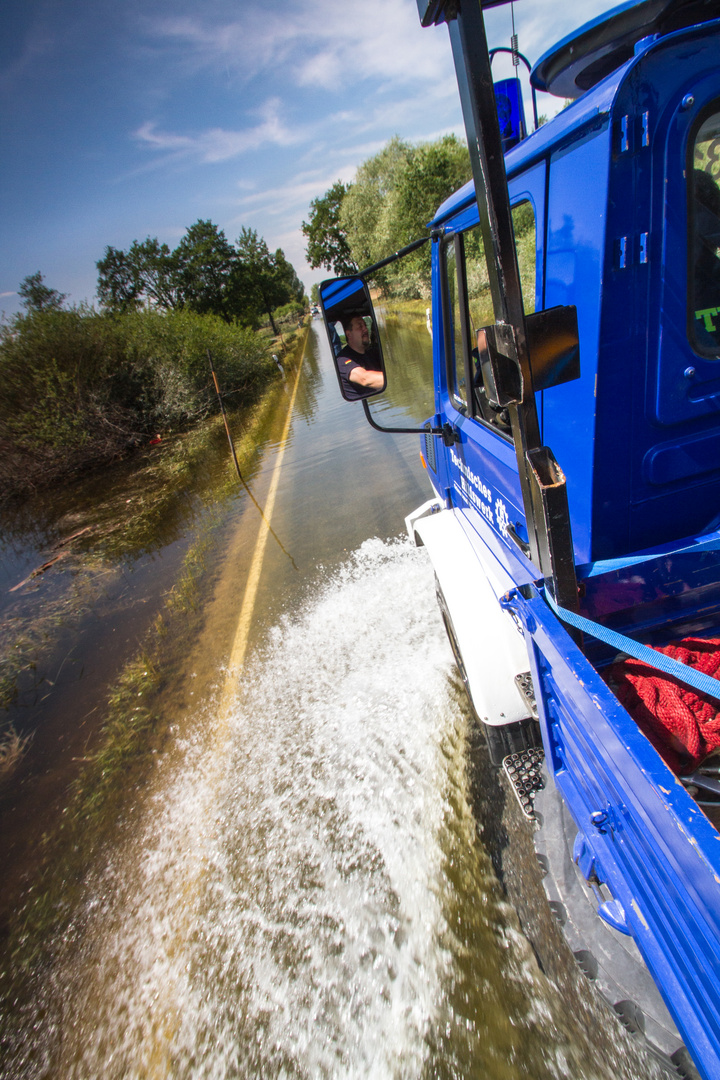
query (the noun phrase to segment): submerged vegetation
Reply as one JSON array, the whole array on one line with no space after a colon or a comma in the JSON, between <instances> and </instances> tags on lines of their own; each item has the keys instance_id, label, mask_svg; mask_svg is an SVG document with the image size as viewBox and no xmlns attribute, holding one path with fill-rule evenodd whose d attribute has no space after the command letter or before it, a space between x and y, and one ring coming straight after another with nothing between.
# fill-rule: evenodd
<instances>
[{"instance_id":1,"label":"submerged vegetation","mask_svg":"<svg viewBox=\"0 0 720 1080\"><path fill-rule=\"evenodd\" d=\"M0 784L11 777L23 755L30 740L28 736L20 736L11 724L0 736Z\"/></svg>"},{"instance_id":2,"label":"submerged vegetation","mask_svg":"<svg viewBox=\"0 0 720 1080\"><path fill-rule=\"evenodd\" d=\"M63 933L78 914L76 905L95 855L149 788L154 766L168 749L168 736L182 711L187 679L180 666L201 628L217 558L216 547L238 484L229 453L218 450L211 456L223 465L207 470L210 444L224 443L225 434L220 416L215 418L137 458L138 469L121 466L106 497L85 512L92 525L77 542L70 559L75 582L87 578L85 593L102 583L100 575L150 547L160 516L165 523L178 514L174 502L195 503L194 510L187 505L181 531L192 537L178 571L131 653L105 692L81 755L62 767L69 783L60 814L46 824L34 858L33 880L1 929L5 954L0 965L0 1006L31 990L32 980L46 971L64 945ZM272 387L252 408L236 413L232 421L235 448L244 475L249 475L283 389ZM23 752L26 738L6 724L0 751L0 766L6 742L8 759ZM36 632L26 648L20 648L14 660L28 664L42 646ZM303 336L285 358L291 368L299 361L305 341ZM87 613L79 610L64 613L65 627ZM46 618L59 618L60 603Z\"/></svg>"}]
</instances>

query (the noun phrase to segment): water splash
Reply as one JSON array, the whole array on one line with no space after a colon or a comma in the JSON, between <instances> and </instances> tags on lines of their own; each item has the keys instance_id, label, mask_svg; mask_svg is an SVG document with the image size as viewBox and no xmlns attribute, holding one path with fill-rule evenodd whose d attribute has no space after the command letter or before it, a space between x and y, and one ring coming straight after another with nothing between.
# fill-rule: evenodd
<instances>
[{"instance_id":1,"label":"water splash","mask_svg":"<svg viewBox=\"0 0 720 1080\"><path fill-rule=\"evenodd\" d=\"M443 740L460 715L448 694L450 655L434 608L432 572L423 556L407 544L368 541L298 614L275 627L262 651L253 658L239 688L221 769L213 756L208 715L156 797L140 841L104 874L83 956L72 964L76 1016L64 1038L63 1071L88 1076L102 1064L105 1075L273 1075L352 1076L419 1075L451 957L438 943L445 930L441 899L442 853L438 839L444 816Z\"/></svg>"},{"instance_id":2,"label":"water splash","mask_svg":"<svg viewBox=\"0 0 720 1080\"><path fill-rule=\"evenodd\" d=\"M412 1078L424 1076L550 1077L596 1074L560 1031L527 943L505 903L478 835L467 789L467 718L449 680L453 662L434 600L434 576L425 555L405 542L370 540L316 587L297 614L283 618L250 661L238 685L229 723L210 704L159 770L160 781L135 835L90 885L79 931L37 1008L33 1077L275 1077Z\"/></svg>"}]
</instances>

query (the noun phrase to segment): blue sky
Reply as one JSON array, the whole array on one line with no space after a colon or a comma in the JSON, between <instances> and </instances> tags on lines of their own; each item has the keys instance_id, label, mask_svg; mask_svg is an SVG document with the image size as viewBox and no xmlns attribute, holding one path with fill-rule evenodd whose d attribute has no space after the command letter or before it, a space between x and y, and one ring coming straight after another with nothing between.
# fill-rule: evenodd
<instances>
[{"instance_id":1,"label":"blue sky","mask_svg":"<svg viewBox=\"0 0 720 1080\"><path fill-rule=\"evenodd\" d=\"M19 308L16 287L25 276L41 270L48 285L69 294L70 303L95 299L96 262L108 245L126 249L134 239L156 236L173 247L197 218L211 218L233 242L244 225L256 229L273 250L281 246L308 288L326 274L306 266L301 222L308 217L310 199L323 194L336 179L351 180L357 167L396 134L416 143L463 129L447 29L420 27L415 0L39 0L4 0L0 54L0 306L8 315ZM532 62L568 31L614 6L614 0L517 0L514 13L520 48ZM510 6L486 14L490 45L510 44ZM540 112L553 113L561 103L540 94Z\"/></svg>"}]
</instances>

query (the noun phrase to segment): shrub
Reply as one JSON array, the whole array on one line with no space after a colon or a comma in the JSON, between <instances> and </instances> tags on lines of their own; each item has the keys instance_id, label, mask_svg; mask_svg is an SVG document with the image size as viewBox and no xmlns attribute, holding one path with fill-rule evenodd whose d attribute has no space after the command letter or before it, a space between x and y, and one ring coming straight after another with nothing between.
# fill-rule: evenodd
<instances>
[{"instance_id":1,"label":"shrub","mask_svg":"<svg viewBox=\"0 0 720 1080\"><path fill-rule=\"evenodd\" d=\"M305 305L297 301L293 301L278 308L273 312L276 322L289 323L295 324L305 315Z\"/></svg>"},{"instance_id":2,"label":"shrub","mask_svg":"<svg viewBox=\"0 0 720 1080\"><path fill-rule=\"evenodd\" d=\"M121 314L100 313L84 305L71 309L34 311L17 317L0 327L0 479L6 493L34 486L109 460L145 440L150 433L186 427L218 406L207 357L210 350L222 390L237 392L236 403L252 399L263 384L277 373L264 340L251 330L228 323L218 317L186 311L161 312L149 309Z\"/></svg>"}]
</instances>

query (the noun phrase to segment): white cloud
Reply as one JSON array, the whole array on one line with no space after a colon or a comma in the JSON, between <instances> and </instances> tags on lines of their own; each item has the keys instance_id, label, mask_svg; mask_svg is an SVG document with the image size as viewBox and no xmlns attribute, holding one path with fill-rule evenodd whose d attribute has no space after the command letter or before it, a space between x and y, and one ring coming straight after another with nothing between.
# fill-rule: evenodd
<instances>
[{"instance_id":1,"label":"white cloud","mask_svg":"<svg viewBox=\"0 0 720 1080\"><path fill-rule=\"evenodd\" d=\"M357 84L368 78L388 84L440 80L453 69L445 30L421 30L415 0L369 0L348 10L348 5L334 0L312 0L284 5L282 15L272 12L263 0L254 3L245 1L241 17L220 21L199 15L149 19L145 23L149 35L185 49L183 62L193 70L224 65L243 81L278 70L301 86L329 89L344 82Z\"/></svg>"},{"instance_id":2,"label":"white cloud","mask_svg":"<svg viewBox=\"0 0 720 1080\"><path fill-rule=\"evenodd\" d=\"M306 137L299 128L288 128L279 117L280 103L275 99L270 99L260 111L263 118L256 126L241 130L229 130L221 128L213 128L193 134L180 134L158 130L153 122L147 122L134 132L134 138L154 150L167 153L175 157L191 157L203 163L216 163L226 161L266 145L289 146L299 143Z\"/></svg>"}]
</instances>

